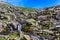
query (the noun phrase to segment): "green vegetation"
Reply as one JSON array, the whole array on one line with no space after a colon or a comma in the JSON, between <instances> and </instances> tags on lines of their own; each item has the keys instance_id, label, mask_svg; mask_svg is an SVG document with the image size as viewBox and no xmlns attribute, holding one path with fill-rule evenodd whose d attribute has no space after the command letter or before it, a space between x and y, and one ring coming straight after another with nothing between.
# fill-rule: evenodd
<instances>
[{"instance_id":1,"label":"green vegetation","mask_svg":"<svg viewBox=\"0 0 60 40\"><path fill-rule=\"evenodd\" d=\"M5 3L1 4L0 3L0 7L4 8L5 7L9 7L13 6L13 5Z\"/></svg>"},{"instance_id":2,"label":"green vegetation","mask_svg":"<svg viewBox=\"0 0 60 40\"><path fill-rule=\"evenodd\" d=\"M25 27L21 30L25 31L29 31L30 27L26 25L27 26L23 26Z\"/></svg>"},{"instance_id":3,"label":"green vegetation","mask_svg":"<svg viewBox=\"0 0 60 40\"><path fill-rule=\"evenodd\" d=\"M47 33L41 33L37 35L41 36L49 36L49 34Z\"/></svg>"},{"instance_id":4,"label":"green vegetation","mask_svg":"<svg viewBox=\"0 0 60 40\"><path fill-rule=\"evenodd\" d=\"M60 40L60 36L59 35L59 40Z\"/></svg>"},{"instance_id":5,"label":"green vegetation","mask_svg":"<svg viewBox=\"0 0 60 40\"><path fill-rule=\"evenodd\" d=\"M41 27L43 27L43 29L48 29L50 27L49 24L45 24Z\"/></svg>"},{"instance_id":6,"label":"green vegetation","mask_svg":"<svg viewBox=\"0 0 60 40\"><path fill-rule=\"evenodd\" d=\"M49 22L50 25L48 26L53 27L53 23L51 22Z\"/></svg>"},{"instance_id":7,"label":"green vegetation","mask_svg":"<svg viewBox=\"0 0 60 40\"><path fill-rule=\"evenodd\" d=\"M7 40L5 38L1 37L0 36L0 40Z\"/></svg>"},{"instance_id":8,"label":"green vegetation","mask_svg":"<svg viewBox=\"0 0 60 40\"><path fill-rule=\"evenodd\" d=\"M50 11L46 11L48 12L44 12L44 15L50 15Z\"/></svg>"},{"instance_id":9,"label":"green vegetation","mask_svg":"<svg viewBox=\"0 0 60 40\"><path fill-rule=\"evenodd\" d=\"M5 23L9 23L7 22L9 21L4 19L3 22Z\"/></svg>"},{"instance_id":10,"label":"green vegetation","mask_svg":"<svg viewBox=\"0 0 60 40\"><path fill-rule=\"evenodd\" d=\"M8 34L10 30L8 26L7 26L3 32L1 33L5 34L3 33Z\"/></svg>"},{"instance_id":11,"label":"green vegetation","mask_svg":"<svg viewBox=\"0 0 60 40\"><path fill-rule=\"evenodd\" d=\"M26 11L33 12L34 10L34 8L30 8L20 7L16 6L16 8L21 9L24 11Z\"/></svg>"},{"instance_id":12,"label":"green vegetation","mask_svg":"<svg viewBox=\"0 0 60 40\"><path fill-rule=\"evenodd\" d=\"M9 38L12 39L16 38L17 36L18 38L18 32L17 32L13 34L9 34Z\"/></svg>"},{"instance_id":13,"label":"green vegetation","mask_svg":"<svg viewBox=\"0 0 60 40\"><path fill-rule=\"evenodd\" d=\"M27 40L25 38L21 38L20 40Z\"/></svg>"},{"instance_id":14,"label":"green vegetation","mask_svg":"<svg viewBox=\"0 0 60 40\"><path fill-rule=\"evenodd\" d=\"M47 23L49 24L42 24L43 29L50 29L48 28L53 27L53 23L51 22Z\"/></svg>"}]
</instances>

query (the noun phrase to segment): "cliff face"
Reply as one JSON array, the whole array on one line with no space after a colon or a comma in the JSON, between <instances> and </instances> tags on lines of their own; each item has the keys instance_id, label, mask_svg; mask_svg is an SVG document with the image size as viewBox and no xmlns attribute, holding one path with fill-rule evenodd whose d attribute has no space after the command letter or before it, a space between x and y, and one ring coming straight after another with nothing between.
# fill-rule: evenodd
<instances>
[{"instance_id":1,"label":"cliff face","mask_svg":"<svg viewBox=\"0 0 60 40\"><path fill-rule=\"evenodd\" d=\"M55 30L54 29L56 29L57 32L58 32L58 34L59 34L60 31L58 29L60 28L59 24L60 25L60 5L59 6L49 7L49 8L44 8L44 9L32 9L32 8L23 8L23 7L18 7L8 4L4 2L0 2L0 33L4 34L5 33L5 34L10 34L10 31L14 31L14 32L20 30L22 32L22 34L24 34L25 35L24 37L27 39L26 36L29 36L31 39L34 40L35 38L34 37L36 37L36 40L37 40L37 37L39 39L38 36L43 36L41 37L43 39L44 36L46 37L46 36L49 36L49 37L53 35L54 36L56 35L56 36L59 36L59 35L57 35L57 33L55 35L54 32ZM11 29L11 27L13 28ZM52 29L54 30L52 31ZM33 37L32 35L34 35ZM48 40L49 38L47 38ZM52 34L52 35L49 34ZM18 25L20 25L18 26ZM7 31L7 30L9 30ZM43 32L43 31L45 31ZM44 32L46 32L44 33ZM38 35L36 36L36 35ZM59 28L58 28L59 27ZM19 29L20 28L20 29ZM21 30L20 30L21 29ZM22 30L22 31L21 30ZM20 34L21 35L21 34ZM26 35L25 35L26 34Z\"/></svg>"}]
</instances>

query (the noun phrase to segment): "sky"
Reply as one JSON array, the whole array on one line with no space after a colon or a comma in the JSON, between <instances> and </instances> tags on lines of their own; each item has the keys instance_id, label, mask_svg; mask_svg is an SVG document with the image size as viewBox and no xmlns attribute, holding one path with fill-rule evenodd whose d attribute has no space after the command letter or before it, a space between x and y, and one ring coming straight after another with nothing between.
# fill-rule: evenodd
<instances>
[{"instance_id":1,"label":"sky","mask_svg":"<svg viewBox=\"0 0 60 40\"><path fill-rule=\"evenodd\" d=\"M26 7L31 8L42 8L49 7L53 6L60 5L60 0L2 0L13 5L18 6Z\"/></svg>"}]
</instances>

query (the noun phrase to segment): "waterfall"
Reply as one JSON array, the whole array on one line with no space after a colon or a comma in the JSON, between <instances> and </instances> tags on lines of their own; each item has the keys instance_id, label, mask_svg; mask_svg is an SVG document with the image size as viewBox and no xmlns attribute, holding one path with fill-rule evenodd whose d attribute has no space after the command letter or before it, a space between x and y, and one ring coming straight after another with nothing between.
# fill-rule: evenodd
<instances>
[{"instance_id":1,"label":"waterfall","mask_svg":"<svg viewBox=\"0 0 60 40\"><path fill-rule=\"evenodd\" d=\"M23 34L21 30L22 30L22 24L20 23L18 24L18 28L19 36L22 37L23 37Z\"/></svg>"},{"instance_id":2,"label":"waterfall","mask_svg":"<svg viewBox=\"0 0 60 40\"><path fill-rule=\"evenodd\" d=\"M14 28L10 27L10 30L13 31L13 29Z\"/></svg>"},{"instance_id":3,"label":"waterfall","mask_svg":"<svg viewBox=\"0 0 60 40\"><path fill-rule=\"evenodd\" d=\"M22 26L22 24L19 24L18 27L18 31L21 32Z\"/></svg>"}]
</instances>

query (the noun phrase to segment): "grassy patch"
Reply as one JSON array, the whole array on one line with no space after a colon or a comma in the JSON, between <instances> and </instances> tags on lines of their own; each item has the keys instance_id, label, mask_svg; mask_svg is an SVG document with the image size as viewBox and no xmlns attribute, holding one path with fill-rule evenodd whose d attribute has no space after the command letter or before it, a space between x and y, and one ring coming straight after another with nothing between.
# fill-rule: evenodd
<instances>
[{"instance_id":1,"label":"grassy patch","mask_svg":"<svg viewBox=\"0 0 60 40\"><path fill-rule=\"evenodd\" d=\"M13 34L9 34L9 38L13 39L17 37L18 37L18 32L17 32Z\"/></svg>"},{"instance_id":2,"label":"grassy patch","mask_svg":"<svg viewBox=\"0 0 60 40\"><path fill-rule=\"evenodd\" d=\"M22 38L19 40L27 40L23 38Z\"/></svg>"},{"instance_id":3,"label":"grassy patch","mask_svg":"<svg viewBox=\"0 0 60 40\"><path fill-rule=\"evenodd\" d=\"M0 36L0 40L7 40L5 38L1 37Z\"/></svg>"},{"instance_id":4,"label":"grassy patch","mask_svg":"<svg viewBox=\"0 0 60 40\"><path fill-rule=\"evenodd\" d=\"M26 11L33 12L34 10L34 8L30 8L22 7L17 6L16 8L21 9L24 11Z\"/></svg>"},{"instance_id":5,"label":"grassy patch","mask_svg":"<svg viewBox=\"0 0 60 40\"><path fill-rule=\"evenodd\" d=\"M23 31L29 31L30 27L29 26L25 26L23 29Z\"/></svg>"}]
</instances>

